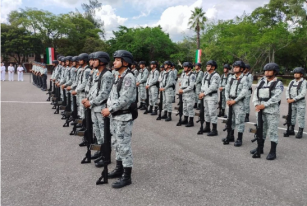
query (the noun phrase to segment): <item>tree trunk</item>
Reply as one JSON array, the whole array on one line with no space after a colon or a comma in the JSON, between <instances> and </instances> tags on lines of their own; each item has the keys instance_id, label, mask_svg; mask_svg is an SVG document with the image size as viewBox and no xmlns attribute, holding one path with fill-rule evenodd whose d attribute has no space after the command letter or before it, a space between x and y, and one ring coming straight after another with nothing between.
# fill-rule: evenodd
<instances>
[{"instance_id":1,"label":"tree trunk","mask_svg":"<svg viewBox=\"0 0 307 206\"><path fill-rule=\"evenodd\" d=\"M200 30L198 25L197 28L197 49L200 49Z\"/></svg>"}]
</instances>

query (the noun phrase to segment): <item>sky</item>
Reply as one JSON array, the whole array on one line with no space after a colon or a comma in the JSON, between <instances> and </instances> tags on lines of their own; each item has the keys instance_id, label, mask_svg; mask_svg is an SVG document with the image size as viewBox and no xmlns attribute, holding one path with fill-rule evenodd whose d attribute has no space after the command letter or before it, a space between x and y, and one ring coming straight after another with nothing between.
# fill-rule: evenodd
<instances>
[{"instance_id":1,"label":"sky","mask_svg":"<svg viewBox=\"0 0 307 206\"><path fill-rule=\"evenodd\" d=\"M191 14L191 10L196 7L202 7L206 14L208 21L212 21L232 19L237 16L241 16L244 12L248 14L252 12L256 8L262 6L270 1L268 0L189 0L191 1L183 0L99 0L103 4L101 8L96 11L96 18L103 20L104 22L106 34L106 39L112 38L112 31L117 29L120 24L129 27L142 27L151 26L149 27L160 25L164 31L168 33L173 41L178 41L182 40L184 36L190 36L195 35L193 31L188 28L188 20ZM64 14L77 9L82 12L81 3L88 3L88 0L1 0L1 22L7 22L7 15L13 10L23 9L27 7L34 8L51 12L55 14Z\"/></svg>"}]
</instances>

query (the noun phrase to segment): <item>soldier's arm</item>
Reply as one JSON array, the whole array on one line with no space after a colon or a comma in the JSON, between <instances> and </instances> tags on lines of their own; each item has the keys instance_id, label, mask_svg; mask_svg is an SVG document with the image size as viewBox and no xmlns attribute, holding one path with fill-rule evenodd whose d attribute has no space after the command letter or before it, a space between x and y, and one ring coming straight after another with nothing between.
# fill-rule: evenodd
<instances>
[{"instance_id":1,"label":"soldier's arm","mask_svg":"<svg viewBox=\"0 0 307 206\"><path fill-rule=\"evenodd\" d=\"M235 100L236 102L241 100L242 98L243 100L248 93L248 88L249 90L248 85L247 77L243 77L240 83L241 85L242 83L242 89L239 94L238 94L236 99Z\"/></svg>"},{"instance_id":2,"label":"soldier's arm","mask_svg":"<svg viewBox=\"0 0 307 206\"><path fill-rule=\"evenodd\" d=\"M76 94L79 94L86 89L85 88L85 87L87 83L88 78L89 79L90 72L91 70L89 69L87 69L84 71L82 83L78 85L78 86L75 91L78 93Z\"/></svg>"},{"instance_id":3,"label":"soldier's arm","mask_svg":"<svg viewBox=\"0 0 307 206\"><path fill-rule=\"evenodd\" d=\"M297 96L294 98L292 98L296 101L299 99L304 98L306 95L306 82L304 79L303 82L301 85L301 91L298 96Z\"/></svg>"},{"instance_id":4,"label":"soldier's arm","mask_svg":"<svg viewBox=\"0 0 307 206\"><path fill-rule=\"evenodd\" d=\"M276 85L274 90L272 92L273 95L272 96L268 101L263 103L264 106L267 107L271 105L278 104L281 99L281 95L283 91L283 85L281 81L279 81Z\"/></svg>"},{"instance_id":5,"label":"soldier's arm","mask_svg":"<svg viewBox=\"0 0 307 206\"><path fill-rule=\"evenodd\" d=\"M290 97L290 90L289 92L290 88L290 85L293 80L291 81L290 82L287 89L286 90L286 99L289 99Z\"/></svg>"},{"instance_id":6,"label":"soldier's arm","mask_svg":"<svg viewBox=\"0 0 307 206\"><path fill-rule=\"evenodd\" d=\"M153 77L151 81L150 83L149 81L149 86L152 86L156 84L159 78L159 73L156 69L154 73L153 72Z\"/></svg>"},{"instance_id":7,"label":"soldier's arm","mask_svg":"<svg viewBox=\"0 0 307 206\"><path fill-rule=\"evenodd\" d=\"M209 94L214 91L217 91L219 87L220 77L218 74L216 74L211 78L212 82L211 81L210 85L206 93L205 92L205 96L207 94Z\"/></svg>"},{"instance_id":8,"label":"soldier's arm","mask_svg":"<svg viewBox=\"0 0 307 206\"><path fill-rule=\"evenodd\" d=\"M250 82L249 87L250 88L252 88L253 80L253 75L251 73L249 76L249 81L250 79L249 84Z\"/></svg>"},{"instance_id":9,"label":"soldier's arm","mask_svg":"<svg viewBox=\"0 0 307 206\"><path fill-rule=\"evenodd\" d=\"M189 92L189 91L193 90L196 82L196 76L193 74L192 73L189 77L190 84L187 88L183 89L183 93Z\"/></svg>"},{"instance_id":10,"label":"soldier's arm","mask_svg":"<svg viewBox=\"0 0 307 206\"><path fill-rule=\"evenodd\" d=\"M146 69L144 69L143 74L143 78L141 78L140 83L142 84L147 82L148 80L147 81L148 74L148 70Z\"/></svg>"},{"instance_id":11,"label":"soldier's arm","mask_svg":"<svg viewBox=\"0 0 307 206\"><path fill-rule=\"evenodd\" d=\"M230 80L232 79L229 78L225 87L225 100L228 101L229 99L230 91L231 87L230 89L231 85L230 87Z\"/></svg>"},{"instance_id":12,"label":"soldier's arm","mask_svg":"<svg viewBox=\"0 0 307 206\"><path fill-rule=\"evenodd\" d=\"M101 83L100 88L98 94L99 95L95 95L98 93L95 91L94 97L90 102L91 107L104 104L102 103L107 100L111 91L113 84L114 78L111 72L106 72L102 78L101 79Z\"/></svg>"},{"instance_id":13,"label":"soldier's arm","mask_svg":"<svg viewBox=\"0 0 307 206\"><path fill-rule=\"evenodd\" d=\"M129 105L134 101L132 97L133 97L133 92L135 92L135 79L132 75L128 74L124 77L122 84L122 86L120 92L120 96L118 99L118 101L109 106L109 111L113 112L112 113L122 109L128 105Z\"/></svg>"},{"instance_id":14,"label":"soldier's arm","mask_svg":"<svg viewBox=\"0 0 307 206\"><path fill-rule=\"evenodd\" d=\"M168 82L167 80L165 87L163 88L166 89L174 85L175 79L175 77L174 72L170 71L168 78Z\"/></svg>"},{"instance_id":15,"label":"soldier's arm","mask_svg":"<svg viewBox=\"0 0 307 206\"><path fill-rule=\"evenodd\" d=\"M205 89L205 80L204 82L205 75L204 75L201 81L201 93L204 93Z\"/></svg>"}]
</instances>

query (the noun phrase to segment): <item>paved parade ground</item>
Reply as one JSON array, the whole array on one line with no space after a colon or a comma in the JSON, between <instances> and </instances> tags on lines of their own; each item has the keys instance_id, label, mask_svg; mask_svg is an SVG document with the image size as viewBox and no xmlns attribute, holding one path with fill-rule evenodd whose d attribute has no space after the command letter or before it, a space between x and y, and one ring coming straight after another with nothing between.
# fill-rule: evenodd
<instances>
[{"instance_id":1,"label":"paved parade ground","mask_svg":"<svg viewBox=\"0 0 307 206\"><path fill-rule=\"evenodd\" d=\"M119 189L112 189L111 184L116 180L110 179L108 185L95 186L95 183L103 168L95 168L94 163L83 165L79 164L86 151L85 147L80 148L81 137L68 135L72 128L62 127L64 123L60 115L53 114L50 103L46 101L47 97L46 92L42 91L30 83L29 75L25 75L24 82L17 82L15 74L15 82L1 82L1 145L2 157L1 168L2 195L1 206L28 206L109 205L251 205L281 205L290 206L307 205L307 132L302 139L296 139L293 135L287 138L283 137L284 120L280 118L279 130L279 143L277 147L277 159L273 161L265 160L271 146L268 140L265 144L264 153L260 159L252 159L249 150L256 148L256 143L250 143L253 135L248 132L249 128L254 128L253 123L246 123L242 147L236 148L232 144L224 146L220 140L227 135L222 130L225 126L219 119L218 128L219 136L211 137L204 135L197 135L199 124L191 128L177 127L178 117L173 114L173 122L155 121L156 116L140 114L133 126L132 145L134 160L134 166L132 172L132 185ZM283 93L283 99L281 105L281 114L286 116L288 108ZM115 163L113 151L112 156L113 163L109 165L109 170L113 170ZM255 122L255 116L252 110L250 121Z\"/></svg>"}]
</instances>

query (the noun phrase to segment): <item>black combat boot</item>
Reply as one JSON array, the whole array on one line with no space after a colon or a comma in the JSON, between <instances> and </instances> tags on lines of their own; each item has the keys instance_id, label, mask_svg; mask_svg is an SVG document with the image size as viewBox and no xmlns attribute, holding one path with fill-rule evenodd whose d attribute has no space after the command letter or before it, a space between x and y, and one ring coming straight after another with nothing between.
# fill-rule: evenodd
<instances>
[{"instance_id":1,"label":"black combat boot","mask_svg":"<svg viewBox=\"0 0 307 206\"><path fill-rule=\"evenodd\" d=\"M184 116L184 120L182 122L181 120L181 124L188 124L188 116Z\"/></svg>"},{"instance_id":2,"label":"black combat boot","mask_svg":"<svg viewBox=\"0 0 307 206\"><path fill-rule=\"evenodd\" d=\"M106 160L104 161L101 157L98 162L97 160L95 163L95 166L98 168L102 167L106 164L110 164L112 162L110 160Z\"/></svg>"},{"instance_id":3,"label":"black combat boot","mask_svg":"<svg viewBox=\"0 0 307 206\"><path fill-rule=\"evenodd\" d=\"M203 128L203 133L210 133L211 131L210 126L210 122L206 122L206 125L204 129Z\"/></svg>"},{"instance_id":4,"label":"black combat boot","mask_svg":"<svg viewBox=\"0 0 307 206\"><path fill-rule=\"evenodd\" d=\"M218 115L216 116L220 117L224 116L222 115L222 111L221 109Z\"/></svg>"},{"instance_id":5,"label":"black combat boot","mask_svg":"<svg viewBox=\"0 0 307 206\"><path fill-rule=\"evenodd\" d=\"M299 128L299 130L296 136L297 139L301 139L303 136L303 129L305 128Z\"/></svg>"},{"instance_id":6,"label":"black combat boot","mask_svg":"<svg viewBox=\"0 0 307 206\"><path fill-rule=\"evenodd\" d=\"M164 111L164 115L160 117L162 118L160 119L166 119L167 117L167 111Z\"/></svg>"},{"instance_id":7,"label":"black combat boot","mask_svg":"<svg viewBox=\"0 0 307 206\"><path fill-rule=\"evenodd\" d=\"M217 124L212 124L213 128L210 133L207 134L207 136L217 136L218 134L217 128Z\"/></svg>"},{"instance_id":8,"label":"black combat boot","mask_svg":"<svg viewBox=\"0 0 307 206\"><path fill-rule=\"evenodd\" d=\"M197 104L197 106L196 110L200 110L201 108L200 109L200 104Z\"/></svg>"},{"instance_id":9,"label":"black combat boot","mask_svg":"<svg viewBox=\"0 0 307 206\"><path fill-rule=\"evenodd\" d=\"M249 152L251 153L249 154L255 154L257 151L258 147L257 147ZM263 144L260 149L260 153L263 154L263 152L264 144L265 140L263 140Z\"/></svg>"},{"instance_id":10,"label":"black combat boot","mask_svg":"<svg viewBox=\"0 0 307 206\"><path fill-rule=\"evenodd\" d=\"M227 137L222 139L222 141L224 144L225 145L230 143L228 142L234 142L234 138L235 140L234 135L234 130L232 130L230 134L226 134L230 136L228 137L227 135Z\"/></svg>"},{"instance_id":11,"label":"black combat boot","mask_svg":"<svg viewBox=\"0 0 307 206\"><path fill-rule=\"evenodd\" d=\"M151 115L157 115L157 112L158 108L156 106L152 111Z\"/></svg>"},{"instance_id":12,"label":"black combat boot","mask_svg":"<svg viewBox=\"0 0 307 206\"><path fill-rule=\"evenodd\" d=\"M82 147L86 146L86 142L84 140L78 145L81 147Z\"/></svg>"},{"instance_id":13,"label":"black combat boot","mask_svg":"<svg viewBox=\"0 0 307 206\"><path fill-rule=\"evenodd\" d=\"M91 158L92 159L96 159L100 157L101 156L101 152L99 151L98 151L92 155Z\"/></svg>"},{"instance_id":14,"label":"black combat boot","mask_svg":"<svg viewBox=\"0 0 307 206\"><path fill-rule=\"evenodd\" d=\"M238 137L234 144L235 147L240 147L242 145L242 141L243 133L238 132Z\"/></svg>"},{"instance_id":15,"label":"black combat boot","mask_svg":"<svg viewBox=\"0 0 307 206\"><path fill-rule=\"evenodd\" d=\"M151 113L152 113L153 106L150 106L150 107L149 111L147 108L146 111L145 110L144 114Z\"/></svg>"},{"instance_id":16,"label":"black combat boot","mask_svg":"<svg viewBox=\"0 0 307 206\"><path fill-rule=\"evenodd\" d=\"M245 122L249 122L249 114L247 113L245 118Z\"/></svg>"},{"instance_id":17,"label":"black combat boot","mask_svg":"<svg viewBox=\"0 0 307 206\"><path fill-rule=\"evenodd\" d=\"M117 181L112 184L112 187L115 188L121 188L123 187L131 184L131 176L132 168L130 167L125 167L124 170L124 172L122 176Z\"/></svg>"},{"instance_id":18,"label":"black combat boot","mask_svg":"<svg viewBox=\"0 0 307 206\"><path fill-rule=\"evenodd\" d=\"M146 108L147 108L145 103L141 103L142 105L143 106L139 109L142 110L146 110Z\"/></svg>"},{"instance_id":19,"label":"black combat boot","mask_svg":"<svg viewBox=\"0 0 307 206\"><path fill-rule=\"evenodd\" d=\"M197 109L195 108L197 108L197 103L195 103L193 108Z\"/></svg>"},{"instance_id":20,"label":"black combat boot","mask_svg":"<svg viewBox=\"0 0 307 206\"><path fill-rule=\"evenodd\" d=\"M143 103L141 102L139 107L136 109L141 109L143 107Z\"/></svg>"},{"instance_id":21,"label":"black combat boot","mask_svg":"<svg viewBox=\"0 0 307 206\"><path fill-rule=\"evenodd\" d=\"M267 157L265 158L268 160L272 160L276 159L276 149L277 143L271 141L271 148L269 153Z\"/></svg>"},{"instance_id":22,"label":"black combat boot","mask_svg":"<svg viewBox=\"0 0 307 206\"><path fill-rule=\"evenodd\" d=\"M295 135L295 130L294 132L295 125L292 125L290 131L289 130L289 135Z\"/></svg>"},{"instance_id":23,"label":"black combat boot","mask_svg":"<svg viewBox=\"0 0 307 206\"><path fill-rule=\"evenodd\" d=\"M190 119L187 125L185 126L188 127L193 127L194 125L194 120L193 122L194 117L190 117Z\"/></svg>"},{"instance_id":24,"label":"black combat boot","mask_svg":"<svg viewBox=\"0 0 307 206\"><path fill-rule=\"evenodd\" d=\"M108 174L108 179L114 178L121 177L124 171L123 172L123 168L122 161L116 161L116 166L114 170L109 173Z\"/></svg>"},{"instance_id":25,"label":"black combat boot","mask_svg":"<svg viewBox=\"0 0 307 206\"><path fill-rule=\"evenodd\" d=\"M167 121L171 121L172 120L171 115L173 113L169 112L168 113L168 117L164 120Z\"/></svg>"}]
</instances>

